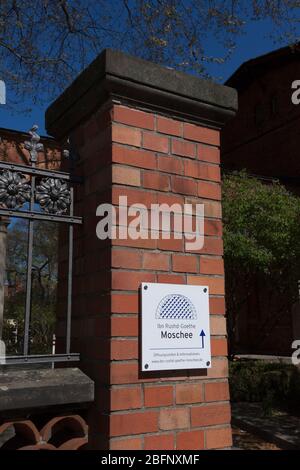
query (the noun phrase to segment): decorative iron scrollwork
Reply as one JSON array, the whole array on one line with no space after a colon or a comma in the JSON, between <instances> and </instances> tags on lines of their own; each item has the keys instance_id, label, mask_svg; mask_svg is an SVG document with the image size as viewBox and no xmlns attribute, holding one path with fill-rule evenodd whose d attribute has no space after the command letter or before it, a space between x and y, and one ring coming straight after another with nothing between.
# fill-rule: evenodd
<instances>
[{"instance_id":1,"label":"decorative iron scrollwork","mask_svg":"<svg viewBox=\"0 0 300 470\"><path fill-rule=\"evenodd\" d=\"M0 202L5 208L12 209L16 209L22 207L24 203L30 201L31 191L30 185L27 181L25 176L22 173L9 170L2 170L0 173Z\"/></svg>"},{"instance_id":2,"label":"decorative iron scrollwork","mask_svg":"<svg viewBox=\"0 0 300 470\"><path fill-rule=\"evenodd\" d=\"M37 161L38 156L38 152L40 152L44 150L43 144L39 143L40 139L40 137L37 133L38 126L36 125L32 125L34 126L30 129L29 133L31 137L30 141L25 141L24 144L25 149L29 150L31 163L35 164Z\"/></svg>"},{"instance_id":3,"label":"decorative iron scrollwork","mask_svg":"<svg viewBox=\"0 0 300 470\"><path fill-rule=\"evenodd\" d=\"M71 198L70 191L67 184L62 180L58 178L44 178L36 188L36 200L44 211L51 214L61 215L66 213L71 203Z\"/></svg>"}]
</instances>

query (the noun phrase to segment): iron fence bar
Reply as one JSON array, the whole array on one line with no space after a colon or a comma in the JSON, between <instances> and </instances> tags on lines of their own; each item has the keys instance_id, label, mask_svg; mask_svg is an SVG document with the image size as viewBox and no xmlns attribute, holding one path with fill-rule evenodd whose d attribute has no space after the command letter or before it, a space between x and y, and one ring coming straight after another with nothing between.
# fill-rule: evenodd
<instances>
[{"instance_id":1,"label":"iron fence bar","mask_svg":"<svg viewBox=\"0 0 300 470\"><path fill-rule=\"evenodd\" d=\"M33 211L21 211L8 209L0 208L0 216L2 215L8 217L24 218L27 219L41 220L53 222L62 222L72 224L82 224L82 217L72 216L74 217L66 216L50 215L37 212Z\"/></svg>"},{"instance_id":2,"label":"iron fence bar","mask_svg":"<svg viewBox=\"0 0 300 470\"><path fill-rule=\"evenodd\" d=\"M73 225L69 225L69 243L68 266L68 282L67 305L67 320L66 343L66 353L69 354L71 345L71 326L72 292L72 285L73 263L73 229L74 231ZM70 216L72 216L74 211L74 192L73 188L70 188L71 201L70 208Z\"/></svg>"},{"instance_id":3,"label":"iron fence bar","mask_svg":"<svg viewBox=\"0 0 300 470\"><path fill-rule=\"evenodd\" d=\"M82 177L72 175L68 173L63 172L37 168L19 164L13 164L6 162L1 161L0 164L0 169L8 169L12 171L18 171L28 175L43 176L62 179L74 183L82 183Z\"/></svg>"},{"instance_id":4,"label":"iron fence bar","mask_svg":"<svg viewBox=\"0 0 300 470\"><path fill-rule=\"evenodd\" d=\"M79 361L80 359L80 353L72 353L70 354L57 354L51 355L53 354L45 355L31 355L23 356L25 355L15 356L4 356L3 359L0 355L0 366L5 364L6 365L16 365L20 364L29 363L27 364L47 363L51 364L52 362Z\"/></svg>"},{"instance_id":5,"label":"iron fence bar","mask_svg":"<svg viewBox=\"0 0 300 470\"><path fill-rule=\"evenodd\" d=\"M26 289L25 317L24 324L24 339L23 352L24 356L28 355L29 349L30 320L31 314L32 285L32 265L33 245L33 241L34 221L29 219L28 247L27 250L27 266ZM32 176L31 181L31 190L30 207L30 211L32 211L34 206L35 180L35 176ZM35 163L33 160L32 164L34 167Z\"/></svg>"},{"instance_id":6,"label":"iron fence bar","mask_svg":"<svg viewBox=\"0 0 300 470\"><path fill-rule=\"evenodd\" d=\"M7 193L8 203L3 196L4 207L0 207L0 216L23 218L28 221L27 260L26 294L24 319L23 350L23 355L0 357L0 364L49 363L72 361L78 361L81 356L77 353L70 353L71 347L72 296L74 233L74 224L78 225L83 223L82 217L74 216L74 189L69 185L73 183L82 183L83 179L72 174L58 171L37 168L38 153L44 150L37 132L38 126L34 125L29 132L31 138L23 144L30 153L30 166L6 162L0 162L0 170L5 170L4 188L7 183ZM50 354L30 355L32 291L33 287L32 282L33 249L34 237L34 220L54 222L61 222L69 224L68 233L69 243L67 285L68 283L66 322L66 354ZM34 210L36 201L45 212L38 212ZM22 205L29 200L29 210L21 210ZM30 187L26 181L25 174L30 176ZM69 215L59 215L65 212L69 209ZM11 177L14 185L8 186ZM19 200L14 195L14 191L19 195ZM69 152L67 152L64 156L69 157Z\"/></svg>"}]
</instances>

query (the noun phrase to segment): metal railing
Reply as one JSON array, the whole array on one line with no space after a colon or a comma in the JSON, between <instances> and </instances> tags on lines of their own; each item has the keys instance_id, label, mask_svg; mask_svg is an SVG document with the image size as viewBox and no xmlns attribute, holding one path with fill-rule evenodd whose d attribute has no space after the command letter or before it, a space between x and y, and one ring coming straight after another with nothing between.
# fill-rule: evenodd
<instances>
[{"instance_id":1,"label":"metal railing","mask_svg":"<svg viewBox=\"0 0 300 470\"><path fill-rule=\"evenodd\" d=\"M79 360L79 354L71 352L71 330L72 296L73 248L73 230L74 224L82 224L82 218L74 216L74 194L73 185L81 180L65 172L37 168L38 153L44 151L43 146L40 142L40 137L37 133L38 126L33 126L29 133L31 138L23 144L29 152L30 158L30 166L0 161L0 216L21 218L28 220L27 269L24 320L23 354L1 357L1 364L37 363L48 363ZM65 350L64 354L54 354L30 355L30 332L32 289L32 271L34 224L36 220L68 224L68 258L67 291L66 325ZM69 158L69 151L63 151L64 156Z\"/></svg>"}]
</instances>

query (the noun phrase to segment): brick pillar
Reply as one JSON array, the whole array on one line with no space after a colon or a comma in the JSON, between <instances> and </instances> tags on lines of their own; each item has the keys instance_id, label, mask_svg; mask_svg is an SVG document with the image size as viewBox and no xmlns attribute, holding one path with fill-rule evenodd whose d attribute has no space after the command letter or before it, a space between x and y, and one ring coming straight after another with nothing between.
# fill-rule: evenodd
<instances>
[{"instance_id":1,"label":"brick pillar","mask_svg":"<svg viewBox=\"0 0 300 470\"><path fill-rule=\"evenodd\" d=\"M76 192L76 208L84 218L84 228L76 228L75 239L74 308L73 347L81 352L81 367L96 383L96 399L90 414L90 445L97 449L201 449L224 448L231 446L231 438L224 294L224 282L219 154L219 133L224 122L234 114L237 106L234 90L146 62L115 51L106 50L96 60L62 95L47 111L47 130L59 140L71 135L80 159L76 171L84 177L84 184ZM209 285L210 297L212 369L143 373L139 371L139 287L142 282L152 282L203 285ZM205 203L205 245L200 252L185 252L184 240L99 240L96 236L96 207L103 202L118 204L119 195L127 196L129 204L142 203L149 207L151 203Z\"/></svg>"}]
</instances>

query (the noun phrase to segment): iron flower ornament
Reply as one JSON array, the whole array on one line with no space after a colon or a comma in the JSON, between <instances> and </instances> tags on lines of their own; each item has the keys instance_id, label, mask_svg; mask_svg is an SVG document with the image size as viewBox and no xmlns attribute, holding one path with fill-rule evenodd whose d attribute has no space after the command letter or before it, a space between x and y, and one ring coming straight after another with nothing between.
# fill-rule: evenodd
<instances>
[{"instance_id":1,"label":"iron flower ornament","mask_svg":"<svg viewBox=\"0 0 300 470\"><path fill-rule=\"evenodd\" d=\"M67 185L63 180L56 178L44 178L36 188L36 200L44 211L51 214L61 215L66 213L68 210L71 202L71 198L70 191Z\"/></svg>"},{"instance_id":2,"label":"iron flower ornament","mask_svg":"<svg viewBox=\"0 0 300 470\"><path fill-rule=\"evenodd\" d=\"M21 173L8 170L2 170L0 173L0 202L5 208L12 209L16 209L22 207L24 203L30 201L31 194L31 190L30 186L27 181L25 176Z\"/></svg>"}]
</instances>

